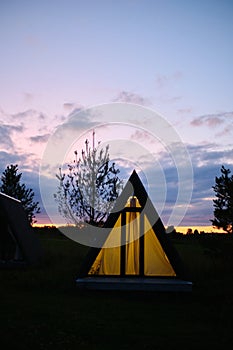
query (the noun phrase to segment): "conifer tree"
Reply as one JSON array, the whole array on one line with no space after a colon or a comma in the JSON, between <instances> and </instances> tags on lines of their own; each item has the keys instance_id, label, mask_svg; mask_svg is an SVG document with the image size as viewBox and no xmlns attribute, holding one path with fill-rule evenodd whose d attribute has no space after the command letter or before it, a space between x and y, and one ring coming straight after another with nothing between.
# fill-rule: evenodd
<instances>
[{"instance_id":1,"label":"conifer tree","mask_svg":"<svg viewBox=\"0 0 233 350\"><path fill-rule=\"evenodd\" d=\"M18 173L18 164L14 165L8 165L2 174L1 178L0 191L3 193L20 200L27 215L28 219L31 224L36 222L35 218L35 214L40 212L39 202L34 202L34 191L30 188L26 188L26 185L21 183L22 173Z\"/></svg>"},{"instance_id":2,"label":"conifer tree","mask_svg":"<svg viewBox=\"0 0 233 350\"><path fill-rule=\"evenodd\" d=\"M214 227L220 228L229 233L233 233L233 175L230 175L231 171L222 166L221 171L222 175L215 178L215 186L212 187L215 193L216 199L213 200L214 204L214 219L211 221Z\"/></svg>"}]
</instances>

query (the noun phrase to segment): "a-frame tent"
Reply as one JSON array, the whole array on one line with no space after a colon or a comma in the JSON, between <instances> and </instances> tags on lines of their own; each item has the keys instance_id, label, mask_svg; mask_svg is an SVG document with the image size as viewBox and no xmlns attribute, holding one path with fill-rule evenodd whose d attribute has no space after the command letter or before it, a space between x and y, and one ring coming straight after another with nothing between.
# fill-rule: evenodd
<instances>
[{"instance_id":1,"label":"a-frame tent","mask_svg":"<svg viewBox=\"0 0 233 350\"><path fill-rule=\"evenodd\" d=\"M0 269L20 267L30 265L35 265L41 263L43 256L43 251L39 240L28 221L26 214L20 201L3 193L0 193Z\"/></svg>"},{"instance_id":2,"label":"a-frame tent","mask_svg":"<svg viewBox=\"0 0 233 350\"><path fill-rule=\"evenodd\" d=\"M134 170L126 185L117 200L113 210L110 214L104 226L106 233L106 238L104 244L99 248L92 247L89 252L79 272L76 282L78 287L90 289L137 290L176 291L192 291L192 284L189 280L186 270L178 254L171 241L166 233L165 228L146 191L140 179Z\"/></svg>"}]
</instances>

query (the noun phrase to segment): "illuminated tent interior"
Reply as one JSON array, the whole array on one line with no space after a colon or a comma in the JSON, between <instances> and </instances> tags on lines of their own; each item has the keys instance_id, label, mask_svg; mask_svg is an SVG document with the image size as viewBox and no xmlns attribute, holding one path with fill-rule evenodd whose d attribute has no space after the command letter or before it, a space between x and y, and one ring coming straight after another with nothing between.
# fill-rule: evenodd
<instances>
[{"instance_id":1,"label":"illuminated tent interior","mask_svg":"<svg viewBox=\"0 0 233 350\"><path fill-rule=\"evenodd\" d=\"M26 214L20 201L3 193L0 193L0 269L14 268L37 264L41 262L43 254L40 242L32 228L27 218Z\"/></svg>"},{"instance_id":2,"label":"illuminated tent interior","mask_svg":"<svg viewBox=\"0 0 233 350\"><path fill-rule=\"evenodd\" d=\"M89 252L80 270L76 281L78 287L90 289L110 289L170 291L192 291L192 284L188 279L186 270L178 254L167 235L163 224L145 190L135 170L130 177L126 185L118 199L112 212L109 216L105 224L106 238L102 247L98 248L92 247Z\"/></svg>"}]
</instances>

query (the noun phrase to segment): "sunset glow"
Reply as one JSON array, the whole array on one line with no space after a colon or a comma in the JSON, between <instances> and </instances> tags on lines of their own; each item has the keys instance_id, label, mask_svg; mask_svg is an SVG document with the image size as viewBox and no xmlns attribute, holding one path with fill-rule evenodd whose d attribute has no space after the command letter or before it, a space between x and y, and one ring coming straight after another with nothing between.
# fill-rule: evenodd
<instances>
[{"instance_id":1,"label":"sunset glow","mask_svg":"<svg viewBox=\"0 0 233 350\"><path fill-rule=\"evenodd\" d=\"M155 207L159 212L165 225L178 225L177 230L186 233L188 227L200 231L217 232L209 225L213 215L213 185L223 163L226 168L233 169L233 145L232 138L233 116L232 63L233 51L232 40L233 34L232 3L228 1L218 2L208 0L204 2L170 1L86 1L62 0L57 3L53 1L13 1L0 4L1 76L0 99L0 174L10 164L17 164L27 186L34 189L36 200L40 201L41 213L37 217L37 225L54 225L44 207L40 184L40 180L49 196L49 208L56 218L55 223L61 223L52 194L54 189L53 181L61 164L48 165L42 181L40 177L44 154L52 135L61 127L68 128L60 140L58 135L54 155L60 161L59 156L64 152L64 169L71 160L75 149L80 153L85 139L96 129L96 142L110 143L110 153L120 168L122 177L126 181L132 171L136 167ZM153 137L153 127L159 135L167 132L168 138L175 132L187 150L193 174L192 191L190 202L180 223L169 221L173 209L179 210L188 203L176 203L182 187L183 194L187 192L187 183L184 177L180 180L175 159L163 139ZM119 125L118 121L128 119L123 115L116 115L115 124L97 115L77 113L95 106L121 102L143 107L160 114L169 126L166 130L159 127L154 118L130 116L133 125ZM70 142L73 130L78 130L79 136L75 142ZM128 149L128 158L122 161L124 150ZM63 140L68 148L61 149Z\"/></svg>"}]
</instances>

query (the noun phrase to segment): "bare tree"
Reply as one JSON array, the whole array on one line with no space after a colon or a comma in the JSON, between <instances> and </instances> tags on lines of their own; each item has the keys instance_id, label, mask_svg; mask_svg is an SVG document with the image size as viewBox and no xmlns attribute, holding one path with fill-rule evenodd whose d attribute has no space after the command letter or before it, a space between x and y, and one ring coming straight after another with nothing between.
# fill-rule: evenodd
<instances>
[{"instance_id":1,"label":"bare tree","mask_svg":"<svg viewBox=\"0 0 233 350\"><path fill-rule=\"evenodd\" d=\"M85 147L81 152L80 157L77 151L74 151L75 158L73 163L67 165L68 169L64 173L60 167L59 172L56 176L59 181L58 191L54 196L57 203L60 214L64 217L71 223L77 224L85 222L94 225L102 225L112 208L114 201L117 197L122 187L122 182L118 176L120 170L116 168L115 163L110 162L108 144L105 148L95 147L95 132L93 131L92 147L90 147L88 139L85 142Z\"/></svg>"}]
</instances>

